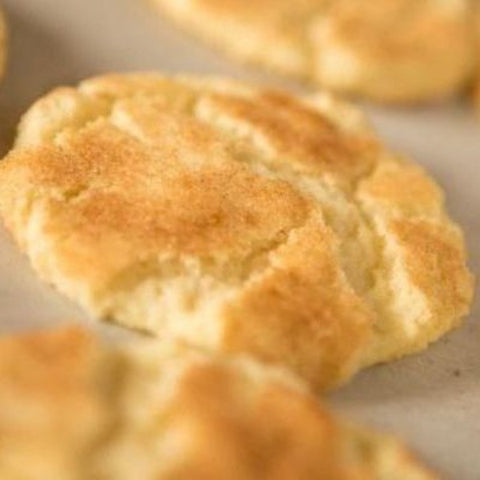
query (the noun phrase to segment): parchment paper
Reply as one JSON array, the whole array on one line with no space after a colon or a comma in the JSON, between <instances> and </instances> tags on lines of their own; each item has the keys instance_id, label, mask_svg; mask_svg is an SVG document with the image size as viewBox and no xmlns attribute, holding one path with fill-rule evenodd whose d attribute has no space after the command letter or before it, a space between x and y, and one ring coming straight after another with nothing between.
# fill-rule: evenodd
<instances>
[{"instance_id":1,"label":"parchment paper","mask_svg":"<svg viewBox=\"0 0 480 480\"><path fill-rule=\"evenodd\" d=\"M4 0L11 32L10 62L6 79L0 87L0 147L4 152L9 146L20 115L34 99L59 84L71 84L85 77L109 71L154 70L226 74L236 77L281 85L282 81L229 61L157 17L150 5L142 0ZM347 386L330 396L331 403L353 419L363 421L404 437L430 465L451 480L480 480L480 348L479 307L477 303L470 318L461 329L451 334L423 353L389 365L375 367L359 375ZM415 109L392 109L366 106L377 127L393 147L408 154L427 167L446 189L449 210L466 230L472 268L478 273L480 253L480 124L467 104L451 103ZM78 320L89 321L81 310L38 280L4 231L0 227L0 332L4 333ZM105 334L118 333L113 327L98 327Z\"/></svg>"}]
</instances>

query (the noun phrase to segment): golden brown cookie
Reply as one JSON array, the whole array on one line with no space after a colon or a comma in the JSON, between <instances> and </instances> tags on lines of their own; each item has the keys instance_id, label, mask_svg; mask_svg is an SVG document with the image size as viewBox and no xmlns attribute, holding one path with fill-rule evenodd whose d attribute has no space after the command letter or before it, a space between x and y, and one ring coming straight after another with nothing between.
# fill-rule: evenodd
<instances>
[{"instance_id":1,"label":"golden brown cookie","mask_svg":"<svg viewBox=\"0 0 480 480\"><path fill-rule=\"evenodd\" d=\"M182 25L240 58L285 73L309 80L319 85L339 91L363 95L375 100L394 102L414 102L437 99L458 92L470 78L474 61L470 0L379 0L368 2L361 0L261 0L254 2L242 0L154 0L164 12Z\"/></svg>"},{"instance_id":2,"label":"golden brown cookie","mask_svg":"<svg viewBox=\"0 0 480 480\"><path fill-rule=\"evenodd\" d=\"M153 342L149 344L140 343L121 348L102 345L86 332L78 329L68 329L0 339L0 475L3 480L88 480L92 479L113 480L288 480L434 480L434 476L421 466L399 441L391 437L371 432L340 420L319 403L303 384L282 370L268 369L246 358L228 359L208 355L176 345Z\"/></svg>"},{"instance_id":3,"label":"golden brown cookie","mask_svg":"<svg viewBox=\"0 0 480 480\"><path fill-rule=\"evenodd\" d=\"M383 147L358 110L324 95L306 99L218 79L166 78L157 75L117 76L88 80L76 88L60 88L38 101L22 119L15 149L0 164L0 214L39 275L97 316L163 337L176 337L214 351L249 353L267 362L287 364L321 388L341 383L361 367L418 351L455 326L468 311L472 295L472 279L466 267L462 232L445 214L442 191L420 168Z\"/></svg>"}]
</instances>

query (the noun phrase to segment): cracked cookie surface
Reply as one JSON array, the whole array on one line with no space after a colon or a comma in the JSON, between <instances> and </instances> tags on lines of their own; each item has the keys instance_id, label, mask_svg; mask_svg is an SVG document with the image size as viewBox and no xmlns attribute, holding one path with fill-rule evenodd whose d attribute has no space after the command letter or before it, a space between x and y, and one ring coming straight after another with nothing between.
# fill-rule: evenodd
<instances>
[{"instance_id":1,"label":"cracked cookie surface","mask_svg":"<svg viewBox=\"0 0 480 480\"><path fill-rule=\"evenodd\" d=\"M329 89L362 95L375 100L390 102L412 102L429 101L458 93L471 78L475 62L472 21L472 2L468 0L377 0L371 3L360 0L261 0L254 3L242 0L155 0L161 10L187 29L197 33L239 58L297 77L303 78Z\"/></svg>"},{"instance_id":2,"label":"cracked cookie surface","mask_svg":"<svg viewBox=\"0 0 480 480\"><path fill-rule=\"evenodd\" d=\"M216 351L249 353L262 360L287 365L321 388L337 385L362 367L418 351L458 324L469 308L472 294L472 279L466 267L462 234L444 211L442 191L420 168L385 149L358 110L324 94L305 99L220 79L187 77L167 78L157 75L115 75L88 80L76 88L60 88L38 101L22 119L15 148L0 165L0 214L40 276L86 308L93 315L163 337L174 337Z\"/></svg>"},{"instance_id":3,"label":"cracked cookie surface","mask_svg":"<svg viewBox=\"0 0 480 480\"><path fill-rule=\"evenodd\" d=\"M426 470L399 441L389 436L373 432L344 421L321 404L302 382L281 369L267 368L246 358L227 358L202 352L178 344L139 341L119 348L102 344L86 331L69 328L0 339L0 475L3 480L91 480L203 480L253 480L258 479L281 480L295 478L301 480L434 480L435 476Z\"/></svg>"}]
</instances>

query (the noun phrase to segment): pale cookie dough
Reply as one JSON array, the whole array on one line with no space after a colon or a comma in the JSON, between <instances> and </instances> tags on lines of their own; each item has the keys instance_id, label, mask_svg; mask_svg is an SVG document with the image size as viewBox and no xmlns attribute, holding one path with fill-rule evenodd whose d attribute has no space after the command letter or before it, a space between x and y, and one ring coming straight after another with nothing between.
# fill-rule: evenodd
<instances>
[{"instance_id":1,"label":"pale cookie dough","mask_svg":"<svg viewBox=\"0 0 480 480\"><path fill-rule=\"evenodd\" d=\"M305 99L218 79L168 78L156 75L119 75L88 80L76 88L60 88L38 101L22 119L15 148L0 164L0 215L40 276L99 317L164 337L175 337L213 351L249 353L267 362L286 364L321 388L339 384L360 368L420 350L455 326L469 310L472 296L472 279L466 267L462 231L446 216L442 191L422 169L386 149L357 110L328 96Z\"/></svg>"}]
</instances>

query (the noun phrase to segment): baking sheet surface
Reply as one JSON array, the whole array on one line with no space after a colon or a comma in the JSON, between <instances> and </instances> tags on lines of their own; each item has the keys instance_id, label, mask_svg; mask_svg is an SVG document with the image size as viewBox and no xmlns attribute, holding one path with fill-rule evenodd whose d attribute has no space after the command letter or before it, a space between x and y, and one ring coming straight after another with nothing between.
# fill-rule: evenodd
<instances>
[{"instance_id":1,"label":"baking sheet surface","mask_svg":"<svg viewBox=\"0 0 480 480\"><path fill-rule=\"evenodd\" d=\"M0 147L4 152L10 144L20 115L34 99L59 84L72 84L85 77L110 71L149 70L225 74L239 78L282 85L282 81L231 62L159 19L145 0L4 0L10 26L11 40L10 62L6 79L0 87ZM375 367L361 374L350 384L331 396L331 403L354 419L364 421L404 437L426 461L446 477L456 480L480 480L480 349L479 302L464 326L423 353L389 365ZM466 230L472 268L477 275L480 256L480 127L467 105L456 103L412 110L367 107L376 125L391 146L406 153L428 168L446 190L449 210ZM72 321L89 321L80 309L38 281L5 232L0 227L0 331L4 333ZM104 325L98 328L106 335L118 335L118 330Z\"/></svg>"}]
</instances>

